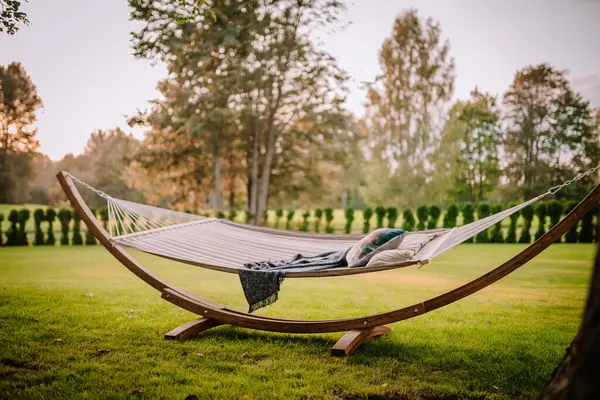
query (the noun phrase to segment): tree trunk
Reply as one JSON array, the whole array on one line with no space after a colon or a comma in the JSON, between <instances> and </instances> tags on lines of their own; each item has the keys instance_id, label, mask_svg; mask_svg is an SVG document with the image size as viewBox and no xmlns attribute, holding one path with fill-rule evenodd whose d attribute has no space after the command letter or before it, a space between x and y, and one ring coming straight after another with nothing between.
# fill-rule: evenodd
<instances>
[{"instance_id":1,"label":"tree trunk","mask_svg":"<svg viewBox=\"0 0 600 400\"><path fill-rule=\"evenodd\" d=\"M594 270L592 275L587 302L581 324L578 332L568 348L562 361L555 369L549 382L537 399L542 400L589 400L600 399L600 381L598 373L600 369L600 324L600 246L597 251Z\"/></svg>"},{"instance_id":2,"label":"tree trunk","mask_svg":"<svg viewBox=\"0 0 600 400\"><path fill-rule=\"evenodd\" d=\"M214 195L215 207L217 211L222 211L224 206L223 201L221 190L221 159L219 149L218 138L217 138L214 145L213 162L214 186Z\"/></svg>"}]
</instances>

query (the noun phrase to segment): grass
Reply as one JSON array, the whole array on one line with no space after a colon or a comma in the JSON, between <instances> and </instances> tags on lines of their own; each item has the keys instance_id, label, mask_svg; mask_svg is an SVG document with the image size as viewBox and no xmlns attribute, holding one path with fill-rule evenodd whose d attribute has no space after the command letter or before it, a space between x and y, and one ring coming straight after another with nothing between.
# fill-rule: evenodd
<instances>
[{"instance_id":1,"label":"grass","mask_svg":"<svg viewBox=\"0 0 600 400\"><path fill-rule=\"evenodd\" d=\"M422 398L525 399L540 391L576 331L587 289L594 246L557 244L499 283L459 302L420 317L392 325L393 331L385 338L370 341L349 358L330 358L328 350L341 334L289 335L251 331L227 326L218 327L186 342L166 342L161 336L173 327L192 319L192 315L160 299L160 295L120 265L101 247L60 247L0 248L0 398L183 398L192 394L202 398L393 398ZM355 316L390 310L447 291L486 272L523 248L519 245L462 245L425 267L338 278L285 280L279 302L261 312L266 315L313 319ZM214 300L243 310L246 306L236 276L181 265L139 253L133 254L174 285L183 286Z\"/></svg>"}]
</instances>

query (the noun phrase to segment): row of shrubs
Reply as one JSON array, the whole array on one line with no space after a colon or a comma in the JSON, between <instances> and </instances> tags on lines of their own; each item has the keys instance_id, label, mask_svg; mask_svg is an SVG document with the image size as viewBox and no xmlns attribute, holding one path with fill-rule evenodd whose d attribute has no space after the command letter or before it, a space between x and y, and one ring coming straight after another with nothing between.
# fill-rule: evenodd
<instances>
[{"instance_id":1,"label":"row of shrubs","mask_svg":"<svg viewBox=\"0 0 600 400\"><path fill-rule=\"evenodd\" d=\"M38 208L33 212L34 230L34 234L33 245L56 245L56 240L54 230L54 223L58 220L61 228L60 245L84 245L96 245L97 243L95 238L88 229L82 235L80 216L73 210L62 208L58 212L52 208L45 209ZM3 230L4 215L0 213L0 245L15 246L25 246L29 245L29 239L27 235L26 226L31 217L30 209L25 208L18 210L14 209L10 211L7 218L9 225L5 233ZM99 216L106 226L108 219L108 210L102 207L99 211ZM44 230L42 226L43 221L48 223ZM96 209L91 211L96 215ZM2 239L4 235L6 239Z\"/></svg>"},{"instance_id":2,"label":"row of shrubs","mask_svg":"<svg viewBox=\"0 0 600 400\"><path fill-rule=\"evenodd\" d=\"M508 229L505 233L500 223L470 239L469 242L486 243L531 243L531 228L535 216L538 220L538 226L533 238L538 239L551 227L558 223L562 215L568 213L576 206L577 202L570 202L565 205L557 200L546 202L538 202L535 206L529 205L511 216ZM477 204L477 210L470 202L460 207L454 204L450 205L442 215L442 209L437 206L421 206L416 209L416 216L411 209L406 209L402 214L401 227L408 231L434 229L439 227L450 228L457 226L459 217L462 213L462 225L475 222L475 217L482 219L502 211L503 206L484 203ZM63 208L57 212L52 208L34 210L33 215L35 226L34 245L52 245L56 243L53 224L58 219L61 227L60 244L65 245L96 245L96 239L87 229L82 235L80 217L72 210ZM334 233L334 210L330 208L313 210L315 212L306 211L301 214L302 220L299 226L293 226L297 210L291 209L286 212L282 209L275 210L275 228L296 229L303 231ZM25 225L31 216L29 209L13 210L8 215L9 226L5 234L7 240L3 241L2 223L5 217L0 213L0 244L16 246L29 244ZM399 217L398 208L377 206L375 209L369 208L363 209L363 223L362 230L365 234L375 228L396 227ZM566 243L591 243L594 239L593 219L595 214L591 211L582 220L580 229L575 225L563 236ZM345 213L345 233L351 233L355 215L354 208L346 208ZM107 226L109 215L106 207L91 211ZM232 210L227 214L219 211L215 217L236 220L240 217L238 210ZM517 222L521 215L523 219L522 229L518 233ZM246 211L246 222L251 221L254 216ZM47 222L48 226L43 230L41 222ZM281 221L285 216L285 225L281 226ZM264 213L267 220L268 213Z\"/></svg>"},{"instance_id":3,"label":"row of shrubs","mask_svg":"<svg viewBox=\"0 0 600 400\"><path fill-rule=\"evenodd\" d=\"M534 218L538 219L538 227L533 237L537 240L550 228L559 222L562 216L568 214L578 203L574 201L564 204L557 200L540 202L530 205L511 215L508 229L505 233L500 222L493 227L480 233L467 242L488 243L528 243L532 241L531 230ZM467 203L460 207L455 204L449 205L445 212L438 206L421 206L416 209L416 213L409 209L404 210L400 227L408 231L434 229L439 227L450 228L457 226L461 213L463 225L482 219L500 212L506 208L499 204L479 203L475 209L473 203ZM389 227L396 228L400 216L398 208L379 206L373 209L369 207L363 210L363 221L362 232L367 233L376 228ZM334 219L334 210L331 208L317 209L313 212L305 211L301 214L302 220L296 227L301 231L309 231L312 224L312 231L319 232L334 233L335 229L332 224ZM565 243L591 243L594 239L593 219L595 212L589 212L582 220L580 229L577 223L565 235ZM293 209L288 210L278 209L274 211L275 219L274 228L294 229L294 220L297 211ZM351 233L355 217L355 208L346 208L344 232ZM215 216L219 218L237 219L239 214L238 210L230 210L228 215L219 211ZM517 223L520 216L523 220L522 230L518 231ZM253 217L251 213L246 212L246 222L251 221ZM509 204L507 208L512 208L517 204ZM264 219L268 219L268 211ZM284 220L285 224L280 223Z\"/></svg>"}]
</instances>

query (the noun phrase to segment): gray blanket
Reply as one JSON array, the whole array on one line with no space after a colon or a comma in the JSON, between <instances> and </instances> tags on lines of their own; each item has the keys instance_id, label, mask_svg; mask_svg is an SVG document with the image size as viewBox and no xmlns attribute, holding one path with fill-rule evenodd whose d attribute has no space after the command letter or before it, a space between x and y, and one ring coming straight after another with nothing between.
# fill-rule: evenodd
<instances>
[{"instance_id":1,"label":"gray blanket","mask_svg":"<svg viewBox=\"0 0 600 400\"><path fill-rule=\"evenodd\" d=\"M315 256L306 257L298 254L290 260L267 261L263 261L244 264L244 268L239 269L238 273L245 297L249 305L249 313L271 304L277 301L281 284L284 280L286 271L290 270L299 271L314 271L347 266L346 255L348 250L340 251L323 253Z\"/></svg>"}]
</instances>

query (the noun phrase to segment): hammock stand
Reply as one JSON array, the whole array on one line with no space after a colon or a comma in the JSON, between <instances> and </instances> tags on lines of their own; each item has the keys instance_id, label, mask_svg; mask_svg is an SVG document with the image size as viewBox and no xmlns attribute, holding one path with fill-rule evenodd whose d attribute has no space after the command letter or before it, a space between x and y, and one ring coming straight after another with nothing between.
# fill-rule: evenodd
<instances>
[{"instance_id":1,"label":"hammock stand","mask_svg":"<svg viewBox=\"0 0 600 400\"><path fill-rule=\"evenodd\" d=\"M165 339L174 340L181 340L193 337L204 331L219 325L227 324L249 329L286 333L310 334L314 333L348 332L330 349L333 356L343 356L350 355L363 343L373 337L383 335L391 330L386 325L419 316L452 303L479 291L511 273L532 259L559 239L600 202L600 185L596 186L574 209L541 237L506 262L487 273L459 287L420 303L383 313L354 318L327 320L303 320L275 318L251 314L226 307L194 294L184 289L174 287L147 269L120 246L111 241L110 236L90 210L68 173L62 171L57 174L58 181L75 210L90 231L103 246L123 265L150 286L161 292L162 298L201 317L186 323L165 334Z\"/></svg>"}]
</instances>

